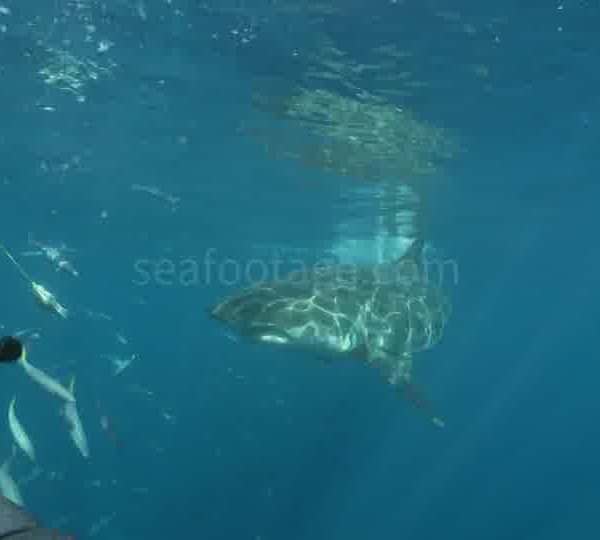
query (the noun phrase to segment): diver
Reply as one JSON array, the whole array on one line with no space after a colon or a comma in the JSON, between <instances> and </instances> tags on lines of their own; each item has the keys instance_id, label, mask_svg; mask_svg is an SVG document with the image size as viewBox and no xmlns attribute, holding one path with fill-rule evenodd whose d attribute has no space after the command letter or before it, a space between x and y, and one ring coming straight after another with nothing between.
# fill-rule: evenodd
<instances>
[{"instance_id":1,"label":"diver","mask_svg":"<svg viewBox=\"0 0 600 540\"><path fill-rule=\"evenodd\" d=\"M0 538L8 540L74 540L74 536L66 535L57 530L41 527L35 518L24 508L14 503L5 497L0 495Z\"/></svg>"}]
</instances>

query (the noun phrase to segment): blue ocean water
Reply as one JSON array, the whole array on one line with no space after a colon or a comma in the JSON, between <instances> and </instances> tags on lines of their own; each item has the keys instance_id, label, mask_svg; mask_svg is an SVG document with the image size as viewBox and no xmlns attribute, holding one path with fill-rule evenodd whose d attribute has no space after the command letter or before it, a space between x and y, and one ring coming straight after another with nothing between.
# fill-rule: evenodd
<instances>
[{"instance_id":1,"label":"blue ocean water","mask_svg":"<svg viewBox=\"0 0 600 540\"><path fill-rule=\"evenodd\" d=\"M36 466L20 451L9 465L27 506L45 521L83 538L191 538L264 540L496 538L551 539L598 536L600 434L596 423L598 369L595 360L600 259L597 252L600 6L586 1L507 3L457 1L201 2L178 0L21 2L0 0L0 191L3 209L0 239L33 278L51 290L71 311L64 321L39 308L25 282L8 260L0 261L2 335L33 328L26 338L30 361L64 384L75 374L77 404L90 442L90 459L84 459L73 446L57 400L29 379L18 365L2 365L2 408L16 395L18 416L37 446ZM273 148L296 149L283 135L267 135L270 152L251 135L256 123L269 124L290 101L294 84L338 92L340 79L305 82L325 44L345 53L327 62L369 72L378 47L394 45L414 83L406 94L385 99L459 139L461 150L427 177L424 210L427 240L459 269L450 287L453 309L442 343L420 355L415 376L446 420L445 430L435 428L366 366L353 362L322 363L310 357L249 345L211 321L206 311L250 276L236 273L281 257L285 264L322 260L341 240L375 239L374 223L387 215L373 180L327 170L318 162L293 158ZM27 256L34 239L49 245L66 244L80 277L73 277L42 256ZM365 75L359 88L344 87L347 94L407 91L388 69L386 80ZM0 461L10 457L13 444L7 422L3 423ZM132 359L131 365L117 375L113 358ZM269 99L266 121L253 97Z\"/></svg>"}]
</instances>

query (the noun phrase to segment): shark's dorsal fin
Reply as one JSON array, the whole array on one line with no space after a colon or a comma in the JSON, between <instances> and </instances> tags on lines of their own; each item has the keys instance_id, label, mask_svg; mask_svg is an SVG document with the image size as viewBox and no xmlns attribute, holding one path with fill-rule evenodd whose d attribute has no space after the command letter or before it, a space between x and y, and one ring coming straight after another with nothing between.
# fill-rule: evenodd
<instances>
[{"instance_id":1,"label":"shark's dorsal fin","mask_svg":"<svg viewBox=\"0 0 600 540\"><path fill-rule=\"evenodd\" d=\"M411 260L419 263L421 265L422 261L424 246L424 239L420 237L416 237L411 244L403 254L396 260L399 262L405 260Z\"/></svg>"},{"instance_id":2,"label":"shark's dorsal fin","mask_svg":"<svg viewBox=\"0 0 600 540\"><path fill-rule=\"evenodd\" d=\"M75 392L75 375L72 375L69 384L69 390L74 396Z\"/></svg>"},{"instance_id":3,"label":"shark's dorsal fin","mask_svg":"<svg viewBox=\"0 0 600 540\"><path fill-rule=\"evenodd\" d=\"M413 207L413 216L411 221L412 229L412 234L408 235L413 237L413 241L402 255L395 260L395 265L401 268L407 267L407 269L415 272L417 278L422 278L424 271L424 261L423 256L425 245L425 230L426 226L425 219L424 196L425 186L422 180L418 186L413 189L413 194L415 198L412 203Z\"/></svg>"},{"instance_id":4,"label":"shark's dorsal fin","mask_svg":"<svg viewBox=\"0 0 600 540\"><path fill-rule=\"evenodd\" d=\"M423 281L424 273L423 249L424 243L421 238L416 238L401 257L400 257L394 262L394 266L398 275L402 276L403 279L411 279L417 282Z\"/></svg>"}]
</instances>

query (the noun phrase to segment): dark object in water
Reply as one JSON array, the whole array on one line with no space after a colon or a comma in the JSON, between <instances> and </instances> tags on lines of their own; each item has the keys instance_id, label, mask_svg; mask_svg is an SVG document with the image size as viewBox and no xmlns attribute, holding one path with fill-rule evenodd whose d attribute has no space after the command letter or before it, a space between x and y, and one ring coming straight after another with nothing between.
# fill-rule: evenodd
<instances>
[{"instance_id":1,"label":"dark object in water","mask_svg":"<svg viewBox=\"0 0 600 540\"><path fill-rule=\"evenodd\" d=\"M33 516L25 509L15 504L5 497L0 496L0 538L7 540L75 540L74 537L65 535L58 531L41 527Z\"/></svg>"},{"instance_id":2,"label":"dark object in water","mask_svg":"<svg viewBox=\"0 0 600 540\"><path fill-rule=\"evenodd\" d=\"M0 338L0 362L5 363L9 363L13 362L17 360L22 356L23 352L23 344L19 339L12 336L7 336Z\"/></svg>"}]
</instances>

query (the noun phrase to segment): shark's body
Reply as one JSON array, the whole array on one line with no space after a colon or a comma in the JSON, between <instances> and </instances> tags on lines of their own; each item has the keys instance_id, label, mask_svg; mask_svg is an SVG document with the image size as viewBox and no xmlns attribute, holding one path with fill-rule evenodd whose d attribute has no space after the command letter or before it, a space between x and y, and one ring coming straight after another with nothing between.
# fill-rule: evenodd
<instances>
[{"instance_id":1,"label":"shark's body","mask_svg":"<svg viewBox=\"0 0 600 540\"><path fill-rule=\"evenodd\" d=\"M428 282L421 260L419 246L413 246L406 255L393 263L362 267L334 265L309 273L296 272L281 280L259 284L238 292L215 306L211 312L212 316L240 333L260 342L288 347L298 346L360 359L379 368L389 383L402 389L409 398L425 409L436 423L441 424L429 405L415 390L411 377L413 353L429 349L439 341L450 313L449 301L440 288Z\"/></svg>"}]
</instances>

